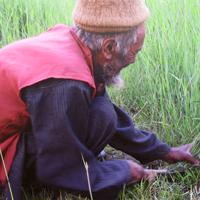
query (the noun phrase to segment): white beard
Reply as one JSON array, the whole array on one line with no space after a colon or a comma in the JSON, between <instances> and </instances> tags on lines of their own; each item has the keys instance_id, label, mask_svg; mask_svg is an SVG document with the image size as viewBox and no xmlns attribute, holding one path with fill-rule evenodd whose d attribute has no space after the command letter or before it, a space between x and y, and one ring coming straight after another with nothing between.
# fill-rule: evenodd
<instances>
[{"instance_id":1,"label":"white beard","mask_svg":"<svg viewBox=\"0 0 200 200\"><path fill-rule=\"evenodd\" d=\"M121 77L119 73L118 75L116 75L113 77L109 79L105 80L105 84L109 87L114 87L115 89L119 89L118 90L123 88L124 86L124 81Z\"/></svg>"},{"instance_id":2,"label":"white beard","mask_svg":"<svg viewBox=\"0 0 200 200\"><path fill-rule=\"evenodd\" d=\"M115 74L115 70L116 66L122 66L123 64L123 62L121 62L117 60L118 61L114 61L109 63L105 63L103 67L103 74L102 74L105 80L105 84L109 87L114 87L115 89L119 89L123 88L124 84L124 82L119 73ZM115 75L113 77L113 74ZM112 76L112 78L109 77Z\"/></svg>"}]
</instances>

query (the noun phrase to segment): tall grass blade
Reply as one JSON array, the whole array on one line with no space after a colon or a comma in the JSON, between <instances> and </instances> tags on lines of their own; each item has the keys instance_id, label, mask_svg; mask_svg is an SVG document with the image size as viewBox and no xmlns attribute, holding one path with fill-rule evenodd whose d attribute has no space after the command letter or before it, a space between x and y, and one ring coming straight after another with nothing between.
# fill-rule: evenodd
<instances>
[{"instance_id":1,"label":"tall grass blade","mask_svg":"<svg viewBox=\"0 0 200 200\"><path fill-rule=\"evenodd\" d=\"M3 155L1 149L0 150L1 159L2 161L5 173L7 178L9 190L10 191L11 199L14 200L14 199L11 187L8 175L7 171L4 160Z\"/></svg>"},{"instance_id":2,"label":"tall grass blade","mask_svg":"<svg viewBox=\"0 0 200 200\"><path fill-rule=\"evenodd\" d=\"M88 184L90 196L91 200L93 200L93 197L91 187L89 175L89 167L87 163L87 161L86 163L83 156L81 153L82 158L86 171Z\"/></svg>"}]
</instances>

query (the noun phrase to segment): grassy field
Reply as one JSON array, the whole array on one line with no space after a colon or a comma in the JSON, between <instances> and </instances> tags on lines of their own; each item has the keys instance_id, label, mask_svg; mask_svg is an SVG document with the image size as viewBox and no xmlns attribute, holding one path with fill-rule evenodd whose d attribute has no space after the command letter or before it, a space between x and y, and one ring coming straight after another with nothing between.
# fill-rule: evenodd
<instances>
[{"instance_id":1,"label":"grassy field","mask_svg":"<svg viewBox=\"0 0 200 200\"><path fill-rule=\"evenodd\" d=\"M109 89L109 93L113 101L124 109L132 116L137 128L148 130L155 132L160 139L172 146L178 146L192 141L200 132L200 0L179 0L175 1L171 0L145 0L152 14L146 24L146 39L142 50L137 57L136 62L123 71L122 75L125 81L125 87L121 90L117 90ZM23 38L30 37L42 32L58 23L62 23L67 25L71 25L71 13L76 0L47 0L0 0L0 48L11 42ZM200 173L197 171L189 171L184 176L178 175L169 179L165 177L160 177L155 181L151 183L146 183L142 182L134 186L125 188L119 198L120 200L131 199L197 199L200 192ZM67 200L71 197L65 197Z\"/></svg>"}]
</instances>

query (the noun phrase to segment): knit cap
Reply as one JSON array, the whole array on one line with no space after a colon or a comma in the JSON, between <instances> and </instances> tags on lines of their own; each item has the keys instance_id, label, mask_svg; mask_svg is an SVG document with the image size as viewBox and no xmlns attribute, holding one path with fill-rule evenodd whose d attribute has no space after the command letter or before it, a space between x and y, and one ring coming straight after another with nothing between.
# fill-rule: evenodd
<instances>
[{"instance_id":1,"label":"knit cap","mask_svg":"<svg viewBox=\"0 0 200 200\"><path fill-rule=\"evenodd\" d=\"M144 22L148 19L149 15L149 10L146 6L143 0L77 0L75 7L72 14L72 18L75 25L79 28L90 32L103 33L124 32L130 30L136 26Z\"/></svg>"}]
</instances>

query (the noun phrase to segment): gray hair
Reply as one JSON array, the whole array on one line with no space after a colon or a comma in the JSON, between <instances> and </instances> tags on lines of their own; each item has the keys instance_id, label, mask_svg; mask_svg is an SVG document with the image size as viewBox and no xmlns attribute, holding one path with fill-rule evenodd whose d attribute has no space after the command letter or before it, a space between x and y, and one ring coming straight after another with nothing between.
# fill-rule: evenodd
<instances>
[{"instance_id":1,"label":"gray hair","mask_svg":"<svg viewBox=\"0 0 200 200\"><path fill-rule=\"evenodd\" d=\"M110 37L114 37L117 44L117 51L120 55L125 56L127 53L131 45L132 45L137 42L138 31L138 26L137 26L130 30L126 32L112 33L95 33L86 31L75 26L75 24L72 24L73 29L77 32L78 37L80 37L85 44L92 52L96 52L97 50L101 50L104 40Z\"/></svg>"}]
</instances>

